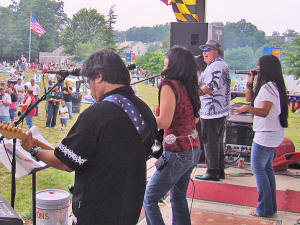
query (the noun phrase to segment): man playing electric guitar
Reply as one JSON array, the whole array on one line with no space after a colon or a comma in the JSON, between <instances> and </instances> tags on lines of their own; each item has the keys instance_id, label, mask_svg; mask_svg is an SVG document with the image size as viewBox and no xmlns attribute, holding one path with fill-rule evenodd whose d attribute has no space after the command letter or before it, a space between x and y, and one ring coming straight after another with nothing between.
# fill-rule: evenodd
<instances>
[{"instance_id":1,"label":"man playing electric guitar","mask_svg":"<svg viewBox=\"0 0 300 225\"><path fill-rule=\"evenodd\" d=\"M73 224L86 225L133 225L137 223L142 205L146 181L146 154L142 136L145 131L156 131L156 122L151 110L146 104L136 97L129 85L130 81L129 73L121 58L112 50L105 49L90 56L83 66L82 75L86 77L93 97L97 101L82 113L68 134L54 150L45 150L36 146L35 141L30 133L22 141L23 148L31 153L37 160L41 160L50 166L70 172L75 170L75 179L72 203L73 215Z\"/></svg>"}]
</instances>

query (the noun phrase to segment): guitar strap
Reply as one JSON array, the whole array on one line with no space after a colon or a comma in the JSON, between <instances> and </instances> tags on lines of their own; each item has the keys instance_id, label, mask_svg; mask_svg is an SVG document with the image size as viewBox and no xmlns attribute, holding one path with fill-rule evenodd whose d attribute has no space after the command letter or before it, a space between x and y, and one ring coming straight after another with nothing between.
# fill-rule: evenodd
<instances>
[{"instance_id":1,"label":"guitar strap","mask_svg":"<svg viewBox=\"0 0 300 225\"><path fill-rule=\"evenodd\" d=\"M109 101L119 106L128 116L132 122L136 129L139 135L144 130L146 126L145 122L142 117L141 113L139 111L131 101L123 96L119 94L112 94L114 95L107 96L107 97L102 100L105 101Z\"/></svg>"}]
</instances>

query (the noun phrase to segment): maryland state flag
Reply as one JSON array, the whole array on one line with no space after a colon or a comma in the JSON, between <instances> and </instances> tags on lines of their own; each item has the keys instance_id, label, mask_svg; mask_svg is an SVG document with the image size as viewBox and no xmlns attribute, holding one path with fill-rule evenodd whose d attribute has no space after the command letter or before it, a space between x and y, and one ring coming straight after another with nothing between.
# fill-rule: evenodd
<instances>
[{"instance_id":1,"label":"maryland state flag","mask_svg":"<svg viewBox=\"0 0 300 225\"><path fill-rule=\"evenodd\" d=\"M172 7L175 15L178 22L199 22L199 18L197 13L196 0L172 0Z\"/></svg>"}]
</instances>

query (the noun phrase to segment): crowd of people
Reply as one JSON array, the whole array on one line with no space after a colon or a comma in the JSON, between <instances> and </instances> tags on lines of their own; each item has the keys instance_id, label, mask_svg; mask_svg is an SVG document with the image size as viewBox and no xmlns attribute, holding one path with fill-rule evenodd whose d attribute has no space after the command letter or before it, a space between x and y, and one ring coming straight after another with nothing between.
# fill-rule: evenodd
<instances>
[{"instance_id":1,"label":"crowd of people","mask_svg":"<svg viewBox=\"0 0 300 225\"><path fill-rule=\"evenodd\" d=\"M0 122L8 123L12 123L16 121L17 112L22 113L32 104L38 100L42 93L39 85L35 83L35 79L31 79L30 82L25 83L24 74L13 68L13 70L7 80L1 80L0 85ZM46 121L45 128L56 128L57 124L57 116L59 115L61 125L60 130L67 130L67 119L73 119L72 110L72 88L69 81L65 81L65 86L63 81L46 95L45 109L46 113ZM33 118L39 116L39 108L37 104L25 117L25 121L29 129L33 126ZM53 76L49 74L48 79L48 83L45 87L44 94L53 87L56 79L59 79L58 74Z\"/></svg>"},{"instance_id":2,"label":"crowd of people","mask_svg":"<svg viewBox=\"0 0 300 225\"><path fill-rule=\"evenodd\" d=\"M47 150L35 145L35 141L30 134L22 142L22 146L37 160L41 160L52 167L70 172L75 170L75 179L72 203L73 211L73 224L105 224L132 225L137 223L142 205L144 206L147 225L163 225L164 221L159 209L158 202L170 191L173 224L191 224L186 195L191 173L203 154L207 168L205 174L196 176L197 179L217 181L225 178L223 141L225 122L230 112L230 81L229 68L223 58L223 52L219 43L212 39L199 47L202 51L203 60L207 65L205 69L197 62L191 51L181 46L173 46L167 53L162 73L164 77L158 88L158 106L155 117L147 105L136 96L130 85L130 75L120 56L111 49L105 49L92 54L83 65L82 74L87 80L92 95L96 102L81 114L68 134L54 150ZM280 62L275 56L267 55L259 58L256 79L253 73L249 75L246 90L246 100L253 103L235 110L235 114L248 112L254 115L253 128L255 134L252 147L251 164L258 188L258 206L250 215L267 217L272 216L277 212L275 179L272 163L276 147L282 142L288 117L287 98ZM17 84L3 87L1 81L0 120L6 122L14 119L17 107L26 108L35 101L40 93L33 79L27 87L22 86L22 79L18 78ZM62 90L57 86L47 96L47 115L46 128L55 128L58 113L62 126L66 127L67 118L72 119L72 104L71 97L73 90L68 80ZM152 134L158 129L164 129L163 152L155 164L156 170L146 186L146 170L147 146L155 140ZM34 108L28 115L26 119L28 126L32 126L32 117L38 114L38 108ZM53 82L50 78L46 89L53 87Z\"/></svg>"}]
</instances>

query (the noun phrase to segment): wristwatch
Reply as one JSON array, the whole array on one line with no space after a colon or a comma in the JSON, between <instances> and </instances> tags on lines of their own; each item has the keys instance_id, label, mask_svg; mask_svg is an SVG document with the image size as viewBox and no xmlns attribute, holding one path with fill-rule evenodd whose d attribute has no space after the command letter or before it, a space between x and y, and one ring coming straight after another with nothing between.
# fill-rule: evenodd
<instances>
[{"instance_id":1,"label":"wristwatch","mask_svg":"<svg viewBox=\"0 0 300 225\"><path fill-rule=\"evenodd\" d=\"M38 153L42 148L38 146L33 146L31 150L29 152L33 158L37 161L40 161L37 159L37 155Z\"/></svg>"}]
</instances>

